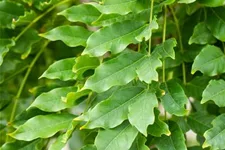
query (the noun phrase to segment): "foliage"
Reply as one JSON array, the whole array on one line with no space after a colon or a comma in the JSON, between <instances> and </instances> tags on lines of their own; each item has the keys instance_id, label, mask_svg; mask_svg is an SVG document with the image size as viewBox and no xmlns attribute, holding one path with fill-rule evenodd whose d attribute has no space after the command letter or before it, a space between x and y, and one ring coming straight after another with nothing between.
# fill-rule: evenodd
<instances>
[{"instance_id":1,"label":"foliage","mask_svg":"<svg viewBox=\"0 0 225 150\"><path fill-rule=\"evenodd\" d=\"M169 150L189 150L204 149L221 150L225 149L225 35L225 0L93 0L85 3L77 0L0 0L0 7L0 98L0 121L0 140L1 150L27 149L32 150L48 149L53 150L60 150L67 145L70 149L79 150L146 150L150 149ZM187 131L193 131L197 136L188 136Z\"/></svg>"}]
</instances>

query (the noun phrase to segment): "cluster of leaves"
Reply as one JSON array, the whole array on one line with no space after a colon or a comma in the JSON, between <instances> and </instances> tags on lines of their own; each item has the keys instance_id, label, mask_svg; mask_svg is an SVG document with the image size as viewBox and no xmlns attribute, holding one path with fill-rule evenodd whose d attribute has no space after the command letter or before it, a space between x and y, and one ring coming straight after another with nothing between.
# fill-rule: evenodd
<instances>
[{"instance_id":1,"label":"cluster of leaves","mask_svg":"<svg viewBox=\"0 0 225 150\"><path fill-rule=\"evenodd\" d=\"M225 0L106 0L95 0L85 3L73 0L0 0L0 81L1 87L0 91L1 99L0 103L1 119L0 129L2 150L28 149L33 150L41 149L60 150L67 145L72 149L91 150L146 150L150 149L169 150L192 150L207 149L220 150L225 149L225 46ZM194 132L196 136L189 136L188 131ZM190 142L194 140L194 144Z\"/></svg>"}]
</instances>

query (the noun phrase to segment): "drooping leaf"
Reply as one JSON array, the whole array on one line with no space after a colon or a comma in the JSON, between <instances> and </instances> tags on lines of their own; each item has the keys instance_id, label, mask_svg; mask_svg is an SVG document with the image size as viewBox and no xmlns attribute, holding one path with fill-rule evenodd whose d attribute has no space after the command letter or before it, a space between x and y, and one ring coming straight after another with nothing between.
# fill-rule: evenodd
<instances>
[{"instance_id":1,"label":"drooping leaf","mask_svg":"<svg viewBox=\"0 0 225 150\"><path fill-rule=\"evenodd\" d=\"M105 53L109 51L113 53L114 54L118 53L124 50L129 44L133 43L137 43L137 40L134 38L144 30L146 26L143 22L139 22L127 20L128 21L119 22L106 27L102 28L95 32L88 38L87 42L87 46L83 52L82 54L88 54L92 56L101 56L105 54Z\"/></svg>"},{"instance_id":2,"label":"drooping leaf","mask_svg":"<svg viewBox=\"0 0 225 150\"><path fill-rule=\"evenodd\" d=\"M55 41L60 40L64 42L67 45L71 47L81 46L85 46L88 38L91 34L92 32L80 26L75 26L63 25L65 26L60 26L53 29L45 33L39 35L52 41Z\"/></svg>"},{"instance_id":3,"label":"drooping leaf","mask_svg":"<svg viewBox=\"0 0 225 150\"><path fill-rule=\"evenodd\" d=\"M184 107L185 104L187 104L188 100L187 96L186 96L182 87L178 83L173 80L171 80L167 82L162 84L161 87L165 92L165 95L161 97L162 105L164 106L165 110L171 114L177 115L178 116L182 116L186 115L187 111Z\"/></svg>"},{"instance_id":4,"label":"drooping leaf","mask_svg":"<svg viewBox=\"0 0 225 150\"><path fill-rule=\"evenodd\" d=\"M73 103L66 103L62 101L62 97L64 97L70 92L75 92L77 91L77 87L63 87L61 88L56 88L47 93L43 93L37 97L34 101L29 107L28 109L35 107L41 110L48 112L56 112L62 110L66 108L69 108L73 106Z\"/></svg>"},{"instance_id":5,"label":"drooping leaf","mask_svg":"<svg viewBox=\"0 0 225 150\"><path fill-rule=\"evenodd\" d=\"M178 125L174 122L170 122L169 125L171 133L171 134L172 135L168 136L163 135L162 137L158 138L155 139L156 147L160 150L187 150L187 147L186 147L184 135L182 131Z\"/></svg>"},{"instance_id":6,"label":"drooping leaf","mask_svg":"<svg viewBox=\"0 0 225 150\"><path fill-rule=\"evenodd\" d=\"M197 55L192 66L192 74L193 74L198 70L202 72L204 74L209 76L213 76L224 73L225 71L225 56L222 51L218 47L210 45L208 45L204 47L199 54L200 55Z\"/></svg>"},{"instance_id":7,"label":"drooping leaf","mask_svg":"<svg viewBox=\"0 0 225 150\"><path fill-rule=\"evenodd\" d=\"M19 18L17 19L13 19L12 23L12 27L14 28L18 26L27 25L28 24L36 18L37 14L32 10L30 11L25 11L24 15L23 16L19 16Z\"/></svg>"},{"instance_id":8,"label":"drooping leaf","mask_svg":"<svg viewBox=\"0 0 225 150\"><path fill-rule=\"evenodd\" d=\"M100 130L95 140L95 144L98 150L114 150L112 149L121 150L129 150L138 133L138 131L132 126L127 122L126 122L121 125L113 129Z\"/></svg>"},{"instance_id":9,"label":"drooping leaf","mask_svg":"<svg viewBox=\"0 0 225 150\"><path fill-rule=\"evenodd\" d=\"M81 5L73 6L59 13L58 14L58 15L62 15L66 17L69 21L74 22L82 22L87 24L91 24L93 21L97 20L101 13L94 7L92 5L88 4L79 4Z\"/></svg>"},{"instance_id":10,"label":"drooping leaf","mask_svg":"<svg viewBox=\"0 0 225 150\"><path fill-rule=\"evenodd\" d=\"M210 100L214 101L216 105L217 104L220 107L225 107L225 100L224 102L225 94L225 81L221 79L222 80L211 80L208 85L203 92L201 103L204 103Z\"/></svg>"},{"instance_id":11,"label":"drooping leaf","mask_svg":"<svg viewBox=\"0 0 225 150\"><path fill-rule=\"evenodd\" d=\"M44 78L43 77L50 79L59 79L65 81L69 80L73 80L75 75L72 71L73 66L75 63L75 58L65 58L67 59L63 59L55 62L51 65L49 67L41 76L40 78Z\"/></svg>"},{"instance_id":12,"label":"drooping leaf","mask_svg":"<svg viewBox=\"0 0 225 150\"><path fill-rule=\"evenodd\" d=\"M117 57L108 61L105 62L95 69L95 74L89 78L86 82L84 86L85 89L90 89L99 93L107 90L112 87L116 85L123 85L128 83L135 78L136 74L135 70L144 57L142 54L128 50L124 52Z\"/></svg>"},{"instance_id":13,"label":"drooping leaf","mask_svg":"<svg viewBox=\"0 0 225 150\"><path fill-rule=\"evenodd\" d=\"M98 58L94 57L90 57L87 55L83 55L81 56L77 58L76 58L75 62L76 62L74 66L73 67L73 71L76 75L75 76L76 79L82 79L84 78L83 75L85 71L89 70L94 69L98 66L99 66L100 62Z\"/></svg>"},{"instance_id":14,"label":"drooping leaf","mask_svg":"<svg viewBox=\"0 0 225 150\"><path fill-rule=\"evenodd\" d=\"M211 8L207 9L207 17L206 22L207 26L211 31L214 36L218 39L224 42L225 42L225 33L224 35L225 31L225 11L224 7L219 7L215 8ZM223 1L223 6L224 4L224 0L217 0L218 1ZM216 0L213 0L214 3Z\"/></svg>"},{"instance_id":15,"label":"drooping leaf","mask_svg":"<svg viewBox=\"0 0 225 150\"><path fill-rule=\"evenodd\" d=\"M198 0L198 2L208 7L215 7L224 6L225 4L224 0Z\"/></svg>"},{"instance_id":16,"label":"drooping leaf","mask_svg":"<svg viewBox=\"0 0 225 150\"><path fill-rule=\"evenodd\" d=\"M133 143L130 149L128 150L149 150L148 146L145 145L146 140L147 141L145 137L141 135L138 135L134 142Z\"/></svg>"},{"instance_id":17,"label":"drooping leaf","mask_svg":"<svg viewBox=\"0 0 225 150\"><path fill-rule=\"evenodd\" d=\"M74 117L73 115L69 114L52 114L48 115L42 115L36 116L30 119L25 123L17 128L17 130L12 133L8 134L12 137L19 140L29 141L33 140L37 138L46 138L50 137L60 130L62 130L66 129Z\"/></svg>"},{"instance_id":18,"label":"drooping leaf","mask_svg":"<svg viewBox=\"0 0 225 150\"><path fill-rule=\"evenodd\" d=\"M0 67L2 65L4 57L9 51L9 48L15 45L15 44L14 40L8 39L1 39L0 37Z\"/></svg>"},{"instance_id":19,"label":"drooping leaf","mask_svg":"<svg viewBox=\"0 0 225 150\"><path fill-rule=\"evenodd\" d=\"M204 22L200 22L202 23L199 23L195 26L193 34L190 38L188 43L191 44L195 43L196 44L212 44L216 42L216 40L209 29L208 30L206 23Z\"/></svg>"},{"instance_id":20,"label":"drooping leaf","mask_svg":"<svg viewBox=\"0 0 225 150\"><path fill-rule=\"evenodd\" d=\"M148 126L148 130L147 128L148 134L150 134L156 137L160 137L164 134L168 136L170 136L171 132L170 133L169 127L166 123L159 119L159 115L160 113L158 109L155 109L155 120L154 124Z\"/></svg>"},{"instance_id":21,"label":"drooping leaf","mask_svg":"<svg viewBox=\"0 0 225 150\"><path fill-rule=\"evenodd\" d=\"M209 146L214 149L225 149L225 145L224 141L225 135L225 114L221 114L221 115L214 119L212 122L213 127L205 132L204 135L205 139L206 139L203 145L203 148L209 147Z\"/></svg>"}]
</instances>

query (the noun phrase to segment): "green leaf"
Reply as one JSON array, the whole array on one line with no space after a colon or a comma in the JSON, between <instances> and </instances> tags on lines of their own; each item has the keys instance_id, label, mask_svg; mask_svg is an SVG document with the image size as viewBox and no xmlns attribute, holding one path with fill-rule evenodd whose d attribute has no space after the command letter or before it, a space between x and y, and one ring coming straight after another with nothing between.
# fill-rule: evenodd
<instances>
[{"instance_id":1,"label":"green leaf","mask_svg":"<svg viewBox=\"0 0 225 150\"><path fill-rule=\"evenodd\" d=\"M145 145L146 140L147 141L145 137L141 135L137 136L137 137L133 143L130 149L128 150L151 150L148 148L149 147Z\"/></svg>"},{"instance_id":2,"label":"green leaf","mask_svg":"<svg viewBox=\"0 0 225 150\"><path fill-rule=\"evenodd\" d=\"M195 2L197 0L179 0L178 3L186 3L187 4Z\"/></svg>"},{"instance_id":3,"label":"green leaf","mask_svg":"<svg viewBox=\"0 0 225 150\"><path fill-rule=\"evenodd\" d=\"M135 71L137 67L143 59L145 57L142 54L128 50L124 52L117 57L103 63L98 67L95 70L95 74L89 78L86 82L84 86L85 89L90 89L99 93L107 90L112 87L116 85L124 85L128 83L136 77L136 71Z\"/></svg>"},{"instance_id":4,"label":"green leaf","mask_svg":"<svg viewBox=\"0 0 225 150\"><path fill-rule=\"evenodd\" d=\"M82 22L87 24L91 24L93 21L97 20L101 13L94 7L92 5L88 4L79 4L81 5L73 6L59 13L58 14L58 15L62 15L66 17L69 21L74 22Z\"/></svg>"},{"instance_id":5,"label":"green leaf","mask_svg":"<svg viewBox=\"0 0 225 150\"><path fill-rule=\"evenodd\" d=\"M170 122L169 125L171 133L171 134L172 135L168 136L163 135L162 137L158 138L155 139L156 147L160 150L187 150L187 148L185 144L185 139L182 131L178 125L174 122Z\"/></svg>"},{"instance_id":6,"label":"green leaf","mask_svg":"<svg viewBox=\"0 0 225 150\"><path fill-rule=\"evenodd\" d=\"M9 52L9 48L15 45L15 44L14 40L8 39L1 39L0 37L0 67L2 65L3 61L4 58L7 53Z\"/></svg>"},{"instance_id":7,"label":"green leaf","mask_svg":"<svg viewBox=\"0 0 225 150\"><path fill-rule=\"evenodd\" d=\"M62 143L66 144L69 139L70 138L78 123L77 121L73 120L72 121L69 126L65 134L63 134L63 136L61 140Z\"/></svg>"},{"instance_id":8,"label":"green leaf","mask_svg":"<svg viewBox=\"0 0 225 150\"><path fill-rule=\"evenodd\" d=\"M138 129L138 131L147 136L147 129L148 125L153 124L155 120L154 109L154 108L158 106L158 101L156 96L155 93L152 92L148 90L145 90L142 94L137 97L135 102L131 104L128 108L129 114L128 112L128 117L129 121L131 124L132 125Z\"/></svg>"},{"instance_id":9,"label":"green leaf","mask_svg":"<svg viewBox=\"0 0 225 150\"><path fill-rule=\"evenodd\" d=\"M146 26L143 22L139 22L133 21L128 20L128 21L119 22L106 27L100 29L96 32L95 32L88 38L87 43L87 47L84 49L83 54L88 54L92 56L101 56L105 54L105 53L109 51L113 53L114 54L118 53L124 50L129 44L133 43L137 43L137 40L134 38L138 35L144 30Z\"/></svg>"},{"instance_id":10,"label":"green leaf","mask_svg":"<svg viewBox=\"0 0 225 150\"><path fill-rule=\"evenodd\" d=\"M80 26L75 26L63 25L65 26L60 26L53 29L45 33L39 35L50 40L51 41L55 41L60 40L64 42L67 46L72 47L81 46L85 46L88 38L91 34L92 32Z\"/></svg>"},{"instance_id":11,"label":"green leaf","mask_svg":"<svg viewBox=\"0 0 225 150\"><path fill-rule=\"evenodd\" d=\"M95 144L98 150L115 150L113 149L120 150L129 150L129 148L130 148L138 133L138 131L132 126L128 123L126 122L121 125L113 129L101 130L99 132L95 140Z\"/></svg>"},{"instance_id":12,"label":"green leaf","mask_svg":"<svg viewBox=\"0 0 225 150\"><path fill-rule=\"evenodd\" d=\"M198 2L208 7L213 7L224 6L225 4L224 0L198 0Z\"/></svg>"},{"instance_id":13,"label":"green leaf","mask_svg":"<svg viewBox=\"0 0 225 150\"><path fill-rule=\"evenodd\" d=\"M23 16L19 16L19 18L17 19L13 19L12 26L14 28L18 26L26 25L33 21L36 17L38 15L32 10L30 11L25 11L24 15Z\"/></svg>"},{"instance_id":14,"label":"green leaf","mask_svg":"<svg viewBox=\"0 0 225 150\"><path fill-rule=\"evenodd\" d=\"M89 145L91 144L83 146L80 150L96 150L98 149L94 146L96 145Z\"/></svg>"},{"instance_id":15,"label":"green leaf","mask_svg":"<svg viewBox=\"0 0 225 150\"><path fill-rule=\"evenodd\" d=\"M75 78L80 80L84 78L83 75L85 71L89 70L93 69L92 70L96 68L96 67L100 65L100 62L98 58L94 57L90 57L87 55L83 55L78 57L77 57L75 61L76 62L74 66L73 67L73 71L76 75L75 74Z\"/></svg>"},{"instance_id":16,"label":"green leaf","mask_svg":"<svg viewBox=\"0 0 225 150\"><path fill-rule=\"evenodd\" d=\"M222 80L211 80L208 85L203 92L203 97L201 101L202 104L210 100L214 101L216 105L218 105L220 107L225 107L225 100L224 102L225 94L225 81L221 79Z\"/></svg>"},{"instance_id":17,"label":"green leaf","mask_svg":"<svg viewBox=\"0 0 225 150\"><path fill-rule=\"evenodd\" d=\"M224 7L219 7L215 8L211 8L207 9L207 17L206 22L207 26L211 31L214 36L218 39L224 42L225 42L225 33L224 35L225 31L225 11ZM224 4L224 0L222 0L223 2Z\"/></svg>"},{"instance_id":18,"label":"green leaf","mask_svg":"<svg viewBox=\"0 0 225 150\"><path fill-rule=\"evenodd\" d=\"M161 97L162 105L164 106L165 110L171 114L173 114L179 116L183 116L187 114L187 110L184 107L185 104L187 104L188 100L187 96L185 95L184 91L181 86L176 82L172 80L171 80L167 82L162 84L161 87L165 92L165 95Z\"/></svg>"},{"instance_id":19,"label":"green leaf","mask_svg":"<svg viewBox=\"0 0 225 150\"><path fill-rule=\"evenodd\" d=\"M169 126L159 118L160 116L159 117L160 111L157 109L155 109L155 120L154 124L148 126L148 130L147 128L148 134L150 134L156 137L160 137L164 134L168 136L172 133L169 130Z\"/></svg>"},{"instance_id":20,"label":"green leaf","mask_svg":"<svg viewBox=\"0 0 225 150\"><path fill-rule=\"evenodd\" d=\"M224 73L225 71L225 56L219 48L215 46L208 45L204 47L199 54L200 55L197 55L192 66L192 71L191 73L193 74L198 70L202 72L204 74L209 76L213 76Z\"/></svg>"},{"instance_id":21,"label":"green leaf","mask_svg":"<svg viewBox=\"0 0 225 150\"><path fill-rule=\"evenodd\" d=\"M195 26L193 34L190 38L188 42L190 44L194 44L192 43L199 44L203 44L201 45L208 44L212 44L216 42L216 40L209 29L208 30L206 23L204 22L200 22L202 23L199 23Z\"/></svg>"},{"instance_id":22,"label":"green leaf","mask_svg":"<svg viewBox=\"0 0 225 150\"><path fill-rule=\"evenodd\" d=\"M62 142L63 136L64 135L59 135L61 136L58 136L56 140L49 146L48 150L62 150L65 146L67 144Z\"/></svg>"},{"instance_id":23,"label":"green leaf","mask_svg":"<svg viewBox=\"0 0 225 150\"><path fill-rule=\"evenodd\" d=\"M25 123L17 128L17 130L12 133L8 134L12 137L19 140L29 141L33 140L37 138L47 138L52 136L59 131L62 130L66 129L74 117L73 115L69 114L52 114L48 115L42 115L36 116L30 119Z\"/></svg>"},{"instance_id":24,"label":"green leaf","mask_svg":"<svg viewBox=\"0 0 225 150\"><path fill-rule=\"evenodd\" d=\"M213 127L205 132L204 135L205 139L206 139L203 145L203 148L205 148L209 146L214 149L225 149L225 145L224 141L225 135L225 123L224 125L225 119L225 114L221 114L221 115L214 119L212 122Z\"/></svg>"},{"instance_id":25,"label":"green leaf","mask_svg":"<svg viewBox=\"0 0 225 150\"><path fill-rule=\"evenodd\" d=\"M73 103L66 103L62 101L62 97L65 97L69 92L73 92L77 91L77 87L63 87L61 88L56 88L47 93L43 93L37 97L34 101L29 107L28 109L35 107L41 110L48 112L56 112L62 110L66 108L69 108L73 106Z\"/></svg>"},{"instance_id":26,"label":"green leaf","mask_svg":"<svg viewBox=\"0 0 225 150\"><path fill-rule=\"evenodd\" d=\"M206 112L198 112L190 114L187 118L187 122L190 127L193 131L199 135L203 135L205 131L212 127L211 124L212 120L215 119L215 116L207 114Z\"/></svg>"},{"instance_id":27,"label":"green leaf","mask_svg":"<svg viewBox=\"0 0 225 150\"><path fill-rule=\"evenodd\" d=\"M63 59L55 62L51 65L49 67L41 76L40 78L44 78L43 77L50 79L59 79L63 81L72 80L73 80L75 75L72 71L73 66L75 63L75 58L65 58L67 59Z\"/></svg>"}]
</instances>

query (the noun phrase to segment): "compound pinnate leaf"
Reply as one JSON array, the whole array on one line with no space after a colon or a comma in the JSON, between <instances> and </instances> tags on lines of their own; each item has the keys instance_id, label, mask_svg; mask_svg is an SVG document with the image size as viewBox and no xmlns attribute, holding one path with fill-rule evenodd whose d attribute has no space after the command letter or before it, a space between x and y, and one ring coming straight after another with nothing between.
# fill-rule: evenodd
<instances>
[{"instance_id":1,"label":"compound pinnate leaf","mask_svg":"<svg viewBox=\"0 0 225 150\"><path fill-rule=\"evenodd\" d=\"M37 97L34 101L30 106L28 109L35 107L41 110L48 112L56 112L62 110L66 108L69 108L73 106L73 103L66 103L62 101L62 97L64 97L70 92L75 92L77 91L77 87L63 87L61 88L56 88L47 93L43 93Z\"/></svg>"},{"instance_id":2,"label":"compound pinnate leaf","mask_svg":"<svg viewBox=\"0 0 225 150\"><path fill-rule=\"evenodd\" d=\"M156 147L160 150L187 150L187 147L186 147L184 135L182 131L178 125L174 122L169 122L169 128L171 132L171 134L172 135L168 136L163 135L162 137L158 138L155 139Z\"/></svg>"},{"instance_id":3,"label":"compound pinnate leaf","mask_svg":"<svg viewBox=\"0 0 225 150\"><path fill-rule=\"evenodd\" d=\"M198 70L202 72L204 74L210 76L214 76L225 72L225 56L222 51L218 47L210 45L206 45L196 57L192 66L192 74L193 74Z\"/></svg>"},{"instance_id":4,"label":"compound pinnate leaf","mask_svg":"<svg viewBox=\"0 0 225 150\"><path fill-rule=\"evenodd\" d=\"M0 39L0 67L2 65L4 57L9 51L10 47L14 46L15 44L14 40L8 39Z\"/></svg>"},{"instance_id":5,"label":"compound pinnate leaf","mask_svg":"<svg viewBox=\"0 0 225 150\"><path fill-rule=\"evenodd\" d=\"M224 6L225 5L225 1L223 0L198 0L198 2L206 6L211 7L215 7Z\"/></svg>"},{"instance_id":6,"label":"compound pinnate leaf","mask_svg":"<svg viewBox=\"0 0 225 150\"><path fill-rule=\"evenodd\" d=\"M129 150L138 133L137 129L129 124L128 122L124 122L124 123L117 127L113 129L100 130L95 140L95 144L98 150Z\"/></svg>"},{"instance_id":7,"label":"compound pinnate leaf","mask_svg":"<svg viewBox=\"0 0 225 150\"><path fill-rule=\"evenodd\" d=\"M130 149L128 150L149 150L148 146L145 145L146 140L147 141L145 137L141 135L139 135L135 140L132 145Z\"/></svg>"},{"instance_id":8,"label":"compound pinnate leaf","mask_svg":"<svg viewBox=\"0 0 225 150\"><path fill-rule=\"evenodd\" d=\"M214 101L216 105L218 105L220 107L225 107L225 100L224 102L225 94L225 81L221 79L222 80L211 80L208 85L203 92L202 98L203 96L201 103L204 103L210 100Z\"/></svg>"},{"instance_id":9,"label":"compound pinnate leaf","mask_svg":"<svg viewBox=\"0 0 225 150\"><path fill-rule=\"evenodd\" d=\"M75 76L75 75L72 71L72 69L75 63L75 58L65 58L67 59L63 59L55 62L51 65L49 67L41 76L40 78L44 78L43 77L50 79L59 79L65 81L69 80L73 80Z\"/></svg>"},{"instance_id":10,"label":"compound pinnate leaf","mask_svg":"<svg viewBox=\"0 0 225 150\"><path fill-rule=\"evenodd\" d=\"M225 135L225 114L221 114L221 115L214 119L212 122L213 127L205 132L204 135L205 139L206 139L203 145L203 149L204 148L211 146L210 147L217 150L218 149L225 149L225 145L224 141Z\"/></svg>"},{"instance_id":11,"label":"compound pinnate leaf","mask_svg":"<svg viewBox=\"0 0 225 150\"><path fill-rule=\"evenodd\" d=\"M89 78L86 82L84 86L85 89L90 89L99 93L103 92L116 85L124 85L128 83L136 77L136 69L145 56L139 53L127 50L119 55L119 56L115 58L105 62L95 69L95 74Z\"/></svg>"},{"instance_id":12,"label":"compound pinnate leaf","mask_svg":"<svg viewBox=\"0 0 225 150\"><path fill-rule=\"evenodd\" d=\"M59 131L66 129L74 117L74 115L68 114L52 114L48 115L42 115L36 116L30 119L22 125L17 128L17 130L12 133L8 134L12 137L18 140L30 141L39 138L47 138L52 136Z\"/></svg>"},{"instance_id":13,"label":"compound pinnate leaf","mask_svg":"<svg viewBox=\"0 0 225 150\"><path fill-rule=\"evenodd\" d=\"M72 47L81 46L85 46L88 38L92 33L92 32L80 26L75 26L63 25L65 26L60 26L53 29L45 33L39 35L50 40L51 41L55 41L60 40L64 42L67 46Z\"/></svg>"},{"instance_id":14,"label":"compound pinnate leaf","mask_svg":"<svg viewBox=\"0 0 225 150\"><path fill-rule=\"evenodd\" d=\"M219 7L215 8L209 8L207 11L207 16L206 23L208 27L211 31L214 36L218 39L224 42L225 42L225 33L224 35L225 31L225 11L224 7ZM224 4L224 0L222 0L223 2Z\"/></svg>"},{"instance_id":15,"label":"compound pinnate leaf","mask_svg":"<svg viewBox=\"0 0 225 150\"><path fill-rule=\"evenodd\" d=\"M91 24L93 21L97 20L101 13L94 7L92 5L86 4L80 4L82 5L73 6L59 13L58 14L58 15L62 15L66 17L69 21L74 22L82 22L87 24Z\"/></svg>"},{"instance_id":16,"label":"compound pinnate leaf","mask_svg":"<svg viewBox=\"0 0 225 150\"><path fill-rule=\"evenodd\" d=\"M191 44L195 43L196 44L212 44L216 42L216 40L209 29L208 30L206 23L204 22L200 22L202 23L199 23L195 26L193 34L190 38L188 43Z\"/></svg>"},{"instance_id":17,"label":"compound pinnate leaf","mask_svg":"<svg viewBox=\"0 0 225 150\"><path fill-rule=\"evenodd\" d=\"M178 83L173 80L171 80L167 82L162 84L161 87L165 92L165 95L161 97L162 105L164 106L165 110L171 114L173 114L179 116L183 116L187 114L187 110L184 107L185 104L187 104L188 100L187 96L186 96L182 87Z\"/></svg>"},{"instance_id":18,"label":"compound pinnate leaf","mask_svg":"<svg viewBox=\"0 0 225 150\"><path fill-rule=\"evenodd\" d=\"M106 27L102 28L95 32L88 38L87 43L87 47L84 49L83 54L88 54L92 56L101 56L105 54L105 53L109 51L113 53L114 54L118 53L124 50L129 44L133 43L137 43L137 40L134 38L138 35L145 29L146 25L142 22L127 20L128 21L119 22Z\"/></svg>"}]
</instances>

